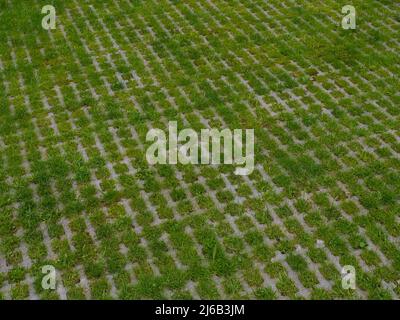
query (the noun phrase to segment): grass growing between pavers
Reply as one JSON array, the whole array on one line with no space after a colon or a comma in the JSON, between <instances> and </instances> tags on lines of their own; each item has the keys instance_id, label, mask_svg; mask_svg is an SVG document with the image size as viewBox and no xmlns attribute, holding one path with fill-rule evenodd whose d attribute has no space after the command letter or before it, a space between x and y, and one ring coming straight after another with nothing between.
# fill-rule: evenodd
<instances>
[{"instance_id":1,"label":"grass growing between pavers","mask_svg":"<svg viewBox=\"0 0 400 320\"><path fill-rule=\"evenodd\" d=\"M400 105L399 55L400 5L392 1L352 1L357 11L357 30L341 29L343 1L188 0L26 1L4 1L0 2L0 297L4 299L138 299L149 298L188 299L249 298L262 299L398 299L400 295ZM150 128L166 129L169 121L177 121L179 128L255 129L256 168L248 178L234 175L235 166L149 165L146 160L146 134ZM41 28L41 7L51 3L57 10L57 29L48 31ZM43 265L53 265L57 272L57 290L42 289ZM341 268L347 264L356 268L356 290L343 290Z\"/></svg>"}]
</instances>

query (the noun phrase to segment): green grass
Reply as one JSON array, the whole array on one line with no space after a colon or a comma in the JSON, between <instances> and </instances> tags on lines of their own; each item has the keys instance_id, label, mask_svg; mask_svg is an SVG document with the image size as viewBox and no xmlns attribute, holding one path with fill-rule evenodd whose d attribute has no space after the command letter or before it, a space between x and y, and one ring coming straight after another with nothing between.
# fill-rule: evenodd
<instances>
[{"instance_id":1,"label":"green grass","mask_svg":"<svg viewBox=\"0 0 400 320\"><path fill-rule=\"evenodd\" d=\"M0 299L163 299L231 299L395 299L400 297L400 138L398 39L397 32L400 26L399 5L391 1L352 1L357 10L357 30L341 30L343 1L214 0L210 1L134 1L118 0L96 1L5 1L0 1L0 253ZM150 128L166 128L169 121L177 121L179 128L190 127L198 131L206 127L255 130L256 170L248 177L234 176L234 166L148 165L146 158L146 134ZM41 7L52 3L57 11L57 29L48 32L41 28ZM58 270L57 291L41 288L41 267L50 264ZM357 269L357 287L355 291L341 289L341 268L348 263Z\"/></svg>"}]
</instances>

